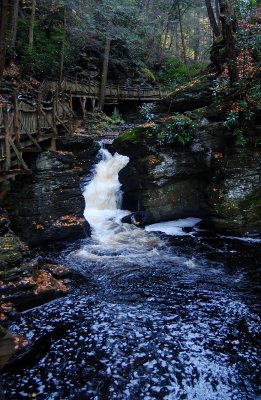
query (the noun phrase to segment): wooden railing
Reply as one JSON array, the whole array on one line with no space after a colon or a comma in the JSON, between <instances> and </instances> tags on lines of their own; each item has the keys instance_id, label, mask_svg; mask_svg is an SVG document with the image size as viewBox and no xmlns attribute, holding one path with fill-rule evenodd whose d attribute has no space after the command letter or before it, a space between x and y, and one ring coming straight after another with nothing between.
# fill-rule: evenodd
<instances>
[{"instance_id":1,"label":"wooden railing","mask_svg":"<svg viewBox=\"0 0 261 400\"><path fill-rule=\"evenodd\" d=\"M167 95L167 93L161 91L159 87L149 88L151 87L144 87L140 85L134 85L130 86L124 85L109 84L106 86L105 99L105 104L118 103L125 101L154 101L158 100ZM42 84L42 89L45 93L60 90L77 97L83 97L97 99L98 101L100 90L100 86L98 82L92 81L81 81L69 79L65 79L60 85L57 81L47 81Z\"/></svg>"},{"instance_id":2,"label":"wooden railing","mask_svg":"<svg viewBox=\"0 0 261 400\"><path fill-rule=\"evenodd\" d=\"M70 125L73 115L73 98L79 98L83 113L85 112L86 98L91 99L94 110L99 98L99 84L93 81L87 82L80 82L76 80L66 79L60 83L56 81L50 80L44 82L39 89L37 98L28 97L24 95L20 95L16 92L13 97L13 101L0 103L0 182L7 180L19 173L28 173L30 170L25 161L23 155L27 152L39 152L42 150L41 143L45 141L45 148L49 139L49 147L54 146L57 136L57 126L62 125L64 129L68 134L72 133ZM147 88L136 85L131 87L121 85L109 84L106 88L105 104L118 104L125 101L156 101L166 94L161 92L159 88Z\"/></svg>"},{"instance_id":3,"label":"wooden railing","mask_svg":"<svg viewBox=\"0 0 261 400\"><path fill-rule=\"evenodd\" d=\"M61 124L68 133L70 133L69 122L72 117L72 111L69 105L69 99L63 100L56 94L51 101L47 102L41 100L40 93L37 100L25 97L19 98L15 92L13 102L0 103L0 182L20 173L31 172L23 157L23 153L30 152L41 152L41 142L49 140L51 148L52 142L57 136L57 125Z\"/></svg>"}]
</instances>

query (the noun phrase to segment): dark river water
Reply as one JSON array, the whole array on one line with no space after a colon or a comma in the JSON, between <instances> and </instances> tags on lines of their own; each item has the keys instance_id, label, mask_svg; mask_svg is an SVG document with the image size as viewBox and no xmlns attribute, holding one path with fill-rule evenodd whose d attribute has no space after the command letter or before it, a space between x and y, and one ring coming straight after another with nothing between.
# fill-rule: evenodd
<instances>
[{"instance_id":1,"label":"dark river water","mask_svg":"<svg viewBox=\"0 0 261 400\"><path fill-rule=\"evenodd\" d=\"M191 399L204 400L237 400L260 399L259 383L260 363L260 304L258 274L260 270L260 243L223 237L194 228L182 230L172 235L147 231L119 222L123 214L117 207L96 209L92 205L84 212L94 231L92 237L69 245L57 254L48 255L55 261L71 267L81 278L71 294L36 308L23 312L19 320L11 326L11 330L24 335L32 341L48 336L49 340L41 354L8 372L3 375L3 386L8 400L15 400L35 398L41 400L61 399L120 400L168 400ZM89 198L90 193L85 193L85 199ZM100 202L95 195L96 206Z\"/></svg>"}]
</instances>

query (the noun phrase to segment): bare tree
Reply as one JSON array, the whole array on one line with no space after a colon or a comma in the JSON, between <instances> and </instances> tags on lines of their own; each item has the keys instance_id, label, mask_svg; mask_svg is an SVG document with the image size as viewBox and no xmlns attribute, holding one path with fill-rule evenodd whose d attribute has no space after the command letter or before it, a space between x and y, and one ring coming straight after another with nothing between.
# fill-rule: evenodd
<instances>
[{"instance_id":1,"label":"bare tree","mask_svg":"<svg viewBox=\"0 0 261 400\"><path fill-rule=\"evenodd\" d=\"M11 47L13 47L14 48L16 43L17 31L18 14L19 8L19 0L13 0L12 20L11 23Z\"/></svg>"},{"instance_id":2,"label":"bare tree","mask_svg":"<svg viewBox=\"0 0 261 400\"><path fill-rule=\"evenodd\" d=\"M237 58L236 43L234 35L235 26L235 22L233 9L230 0L219 0L220 10L220 18L222 26L222 33L225 44L227 60L228 67L230 79L231 84L232 84L238 81L239 77L238 69L237 64Z\"/></svg>"},{"instance_id":3,"label":"bare tree","mask_svg":"<svg viewBox=\"0 0 261 400\"><path fill-rule=\"evenodd\" d=\"M211 0L205 0L205 2L207 10L210 23L211 26L213 31L214 36L217 37L221 35L221 32L216 19L213 8L212 7Z\"/></svg>"},{"instance_id":4,"label":"bare tree","mask_svg":"<svg viewBox=\"0 0 261 400\"><path fill-rule=\"evenodd\" d=\"M105 100L106 92L106 87L108 74L109 56L110 55L111 39L108 37L106 37L105 44L105 46L103 58L102 72L101 77L101 84L100 93L99 106L101 110L103 109Z\"/></svg>"},{"instance_id":5,"label":"bare tree","mask_svg":"<svg viewBox=\"0 0 261 400\"><path fill-rule=\"evenodd\" d=\"M66 8L65 3L63 7L64 9L63 27L63 34L61 50L60 65L60 76L59 81L61 84L63 77L64 71L64 67L65 51L66 33L66 22L67 24L66 15Z\"/></svg>"},{"instance_id":6,"label":"bare tree","mask_svg":"<svg viewBox=\"0 0 261 400\"><path fill-rule=\"evenodd\" d=\"M6 53L6 41L7 21L7 17L9 2L8 0L2 0L2 2L0 8L1 13L0 20L0 79L2 78L5 65Z\"/></svg>"},{"instance_id":7,"label":"bare tree","mask_svg":"<svg viewBox=\"0 0 261 400\"><path fill-rule=\"evenodd\" d=\"M178 1L177 6L179 21L180 31L182 47L183 58L185 65L186 65L189 79L192 80L192 78L189 71L188 67L188 63L186 47L184 34L183 30L182 19L181 13L179 0Z\"/></svg>"},{"instance_id":8,"label":"bare tree","mask_svg":"<svg viewBox=\"0 0 261 400\"><path fill-rule=\"evenodd\" d=\"M36 0L32 0L32 4L30 20L29 29L29 47L31 48L33 47L34 33L35 14L36 10Z\"/></svg>"}]
</instances>

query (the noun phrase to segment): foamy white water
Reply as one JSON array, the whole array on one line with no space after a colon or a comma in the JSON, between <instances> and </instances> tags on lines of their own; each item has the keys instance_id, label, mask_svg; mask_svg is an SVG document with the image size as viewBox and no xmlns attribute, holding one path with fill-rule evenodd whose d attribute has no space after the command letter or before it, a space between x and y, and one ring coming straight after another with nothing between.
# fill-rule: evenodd
<instances>
[{"instance_id":1,"label":"foamy white water","mask_svg":"<svg viewBox=\"0 0 261 400\"><path fill-rule=\"evenodd\" d=\"M191 233L187 233L182 229L185 228L192 228L201 221L201 219L192 217L188 217L188 218L176 220L177 221L171 221L153 224L145 227L145 230L149 232L156 232L156 231L165 233L169 235L183 236Z\"/></svg>"},{"instance_id":2,"label":"foamy white water","mask_svg":"<svg viewBox=\"0 0 261 400\"><path fill-rule=\"evenodd\" d=\"M155 245L158 245L160 241L152 236L147 234L145 231L130 224L125 224L121 222L122 218L131 212L127 210L121 210L121 185L118 178L119 171L126 166L129 161L128 157L116 153L112 155L105 149L101 149L102 160L97 164L93 180L86 186L83 194L85 199L85 207L84 216L91 226L92 232L92 243L85 246L78 252L79 256L87 258L93 261L98 260L114 258L116 253L118 257L129 259L129 260L145 253L147 257L151 251L153 255L155 251Z\"/></svg>"}]
</instances>

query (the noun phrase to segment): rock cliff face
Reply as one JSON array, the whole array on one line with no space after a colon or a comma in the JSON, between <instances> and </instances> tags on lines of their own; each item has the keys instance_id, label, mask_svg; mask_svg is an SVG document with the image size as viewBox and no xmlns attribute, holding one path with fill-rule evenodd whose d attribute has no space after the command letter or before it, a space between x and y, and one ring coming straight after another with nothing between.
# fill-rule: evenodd
<instances>
[{"instance_id":1,"label":"rock cliff face","mask_svg":"<svg viewBox=\"0 0 261 400\"><path fill-rule=\"evenodd\" d=\"M213 102L213 94L212 89L214 77L210 75L206 75L193 82L193 86L189 83L174 92L169 94L167 97L162 99L158 104L157 110L160 112L171 112L169 111L181 112L190 111L201 108L210 104Z\"/></svg>"},{"instance_id":2,"label":"rock cliff face","mask_svg":"<svg viewBox=\"0 0 261 400\"><path fill-rule=\"evenodd\" d=\"M124 207L134 211L141 208L148 211L147 223L156 222L191 216L207 217L210 227L222 230L226 229L232 232L239 233L261 231L260 176L260 151L240 148L231 148L222 125L210 109L196 110L192 118L197 120L197 131L191 142L184 146L180 144L174 144L166 146L158 146L153 129L144 127L124 134L114 141L114 147L118 152L130 157L130 162L120 173L120 180L123 186L124 196Z\"/></svg>"},{"instance_id":3,"label":"rock cliff face","mask_svg":"<svg viewBox=\"0 0 261 400\"><path fill-rule=\"evenodd\" d=\"M120 180L123 184L124 198L124 206L132 210L136 210L141 207L150 212L150 216L146 222L155 222L189 216L204 216L208 214L208 207L206 202L205 193L211 174L211 164L209 158L208 135L206 133L205 148L202 142L200 147L195 140L190 147L186 147L179 144L164 147L158 146L153 137L150 129L145 128L140 130L139 135L131 141L127 133L114 142L114 146L117 151L130 157L130 162L120 173Z\"/></svg>"},{"instance_id":4,"label":"rock cliff face","mask_svg":"<svg viewBox=\"0 0 261 400\"><path fill-rule=\"evenodd\" d=\"M237 149L231 154L226 154L219 158L215 159L215 173L213 177L212 183L209 189L209 203L212 209L214 225L221 229L227 229L231 231L237 231L243 234L249 231L261 231L261 153L257 151L252 151L244 149Z\"/></svg>"},{"instance_id":5,"label":"rock cliff face","mask_svg":"<svg viewBox=\"0 0 261 400\"><path fill-rule=\"evenodd\" d=\"M11 186L11 191L8 196L6 202L12 225L15 227L15 231L31 246L41 245L45 243L59 241L74 240L78 238L85 237L88 233L88 225L83 217L84 203L80 188L81 182L81 178L88 173L95 157L97 147L90 138L82 137L80 138L74 137L74 144L70 143L70 139L61 140L60 147L64 149L54 152L51 151L40 153L33 162L32 167L33 172L32 175L18 177ZM69 146L75 154L66 150Z\"/></svg>"}]
</instances>

